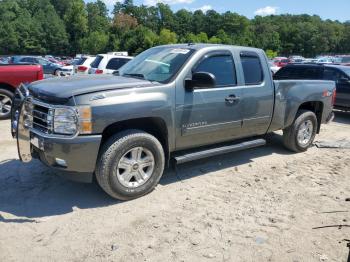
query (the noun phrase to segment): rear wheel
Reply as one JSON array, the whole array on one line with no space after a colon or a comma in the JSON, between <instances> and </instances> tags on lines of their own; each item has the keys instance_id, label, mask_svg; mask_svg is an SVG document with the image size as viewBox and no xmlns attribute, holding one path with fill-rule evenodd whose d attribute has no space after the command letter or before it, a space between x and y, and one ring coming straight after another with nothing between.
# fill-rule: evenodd
<instances>
[{"instance_id":1,"label":"rear wheel","mask_svg":"<svg viewBox=\"0 0 350 262\"><path fill-rule=\"evenodd\" d=\"M110 138L102 147L96 169L96 178L99 184L106 193L115 198L122 200L130 200L145 195L154 189L158 183L163 173L165 161L164 152L161 144L155 137L145 132L137 130L126 130Z\"/></svg>"},{"instance_id":2,"label":"rear wheel","mask_svg":"<svg viewBox=\"0 0 350 262\"><path fill-rule=\"evenodd\" d=\"M0 120L4 119L8 119L10 117L12 104L13 95L14 94L9 91L5 89L0 89Z\"/></svg>"},{"instance_id":3,"label":"rear wheel","mask_svg":"<svg viewBox=\"0 0 350 262\"><path fill-rule=\"evenodd\" d=\"M287 128L283 130L283 141L286 148L295 152L304 152L310 147L313 142L316 135L317 129L317 119L316 115L312 112L307 110L299 110L295 119L292 125Z\"/></svg>"}]
</instances>

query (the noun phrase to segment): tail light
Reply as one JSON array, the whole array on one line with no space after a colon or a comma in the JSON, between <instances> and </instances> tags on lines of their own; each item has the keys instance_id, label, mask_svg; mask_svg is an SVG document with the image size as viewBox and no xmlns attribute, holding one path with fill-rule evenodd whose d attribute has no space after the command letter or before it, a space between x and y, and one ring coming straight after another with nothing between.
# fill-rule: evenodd
<instances>
[{"instance_id":1,"label":"tail light","mask_svg":"<svg viewBox=\"0 0 350 262\"><path fill-rule=\"evenodd\" d=\"M78 66L77 70L81 72L85 72L88 68L85 66Z\"/></svg>"},{"instance_id":2,"label":"tail light","mask_svg":"<svg viewBox=\"0 0 350 262\"><path fill-rule=\"evenodd\" d=\"M332 106L334 106L336 98L336 89L334 89L332 96Z\"/></svg>"},{"instance_id":3,"label":"tail light","mask_svg":"<svg viewBox=\"0 0 350 262\"><path fill-rule=\"evenodd\" d=\"M103 74L103 70L99 69L98 68L95 72L95 74Z\"/></svg>"}]
</instances>

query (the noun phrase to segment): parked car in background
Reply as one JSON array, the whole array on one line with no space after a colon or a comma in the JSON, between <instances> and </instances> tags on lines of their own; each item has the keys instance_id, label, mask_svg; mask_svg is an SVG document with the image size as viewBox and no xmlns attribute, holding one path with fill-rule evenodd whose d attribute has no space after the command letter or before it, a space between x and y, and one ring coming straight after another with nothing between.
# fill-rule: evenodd
<instances>
[{"instance_id":1,"label":"parked car in background","mask_svg":"<svg viewBox=\"0 0 350 262\"><path fill-rule=\"evenodd\" d=\"M333 59L330 57L322 57L318 58L315 62L315 63L322 64L331 64L333 63Z\"/></svg>"},{"instance_id":2,"label":"parked car in background","mask_svg":"<svg viewBox=\"0 0 350 262\"><path fill-rule=\"evenodd\" d=\"M212 156L265 145L265 135L282 129L284 145L293 152L304 152L311 146L316 135L321 129L321 125L332 118L332 103L335 93L334 81L273 81L264 51L256 48L220 45L196 44L156 46L142 53L119 70L119 76L109 75L66 79L48 79L19 89L22 99L15 100L13 112L18 112L12 120L12 135L17 138L19 156L22 161L29 162L34 158L38 158L47 165L66 173L69 178L91 183L94 177L105 192L117 199L128 200L140 197L152 191L158 183L166 166L171 162L179 164Z\"/></svg>"},{"instance_id":3,"label":"parked car in background","mask_svg":"<svg viewBox=\"0 0 350 262\"><path fill-rule=\"evenodd\" d=\"M286 66L289 62L288 58L284 57L280 57L282 58L276 58L273 60L275 65L278 67L281 67L279 68Z\"/></svg>"},{"instance_id":4,"label":"parked car in background","mask_svg":"<svg viewBox=\"0 0 350 262\"><path fill-rule=\"evenodd\" d=\"M346 55L348 56L339 56L335 57L334 63L337 64L343 65L346 66L350 66L350 55Z\"/></svg>"},{"instance_id":5,"label":"parked car in background","mask_svg":"<svg viewBox=\"0 0 350 262\"><path fill-rule=\"evenodd\" d=\"M306 59L305 58L299 55L292 55L294 56L289 56L289 63L304 63L302 62Z\"/></svg>"},{"instance_id":6,"label":"parked car in background","mask_svg":"<svg viewBox=\"0 0 350 262\"><path fill-rule=\"evenodd\" d=\"M76 70L78 73L78 68L80 69L81 73L86 73L88 67L91 62L92 60L93 62L94 57L79 57L81 58L77 58L73 59L70 65L63 66L56 72L56 76L68 76L76 74Z\"/></svg>"},{"instance_id":7,"label":"parked car in background","mask_svg":"<svg viewBox=\"0 0 350 262\"><path fill-rule=\"evenodd\" d=\"M94 56L83 56L79 58L78 59L75 63L73 67L74 67L74 73L79 74L88 74L89 70L91 67L92 62L94 61L96 57Z\"/></svg>"},{"instance_id":8,"label":"parked car in background","mask_svg":"<svg viewBox=\"0 0 350 262\"><path fill-rule=\"evenodd\" d=\"M53 63L57 64L61 66L65 66L65 63L61 61L56 59L56 58L51 57L47 58L45 56L45 59L51 62L52 63Z\"/></svg>"},{"instance_id":9,"label":"parked car in background","mask_svg":"<svg viewBox=\"0 0 350 262\"><path fill-rule=\"evenodd\" d=\"M91 67L89 70L89 74L113 74L113 72L118 70L121 67L128 62L134 58L130 56L129 57L127 52L112 52L110 53L97 55L96 58L91 65Z\"/></svg>"},{"instance_id":10,"label":"parked car in background","mask_svg":"<svg viewBox=\"0 0 350 262\"><path fill-rule=\"evenodd\" d=\"M61 69L61 65L54 63L53 63L48 60L41 57L33 56L15 56L11 58L11 63L19 64L20 63L33 64L37 64L42 66L43 68L44 74L48 74L55 75L57 70Z\"/></svg>"},{"instance_id":11,"label":"parked car in background","mask_svg":"<svg viewBox=\"0 0 350 262\"><path fill-rule=\"evenodd\" d=\"M303 62L304 63L316 63L318 59L314 58L305 58Z\"/></svg>"},{"instance_id":12,"label":"parked car in background","mask_svg":"<svg viewBox=\"0 0 350 262\"><path fill-rule=\"evenodd\" d=\"M22 83L28 83L39 80L43 79L43 68L39 65L22 65L24 64L14 65L6 64L4 65L0 65L0 119L5 119L10 117L12 103L14 94L17 87Z\"/></svg>"},{"instance_id":13,"label":"parked car in background","mask_svg":"<svg viewBox=\"0 0 350 262\"><path fill-rule=\"evenodd\" d=\"M9 62L9 57L0 57L0 64L8 64Z\"/></svg>"},{"instance_id":14,"label":"parked car in background","mask_svg":"<svg viewBox=\"0 0 350 262\"><path fill-rule=\"evenodd\" d=\"M330 65L326 64L322 65L316 64L310 64L294 65L292 64L285 67L280 70L274 75L274 79L279 80L297 79L310 80L328 80L335 81L337 93L334 106L338 109L345 110L350 110L350 67L339 65Z\"/></svg>"},{"instance_id":15,"label":"parked car in background","mask_svg":"<svg viewBox=\"0 0 350 262\"><path fill-rule=\"evenodd\" d=\"M273 61L269 61L269 64L272 74L274 74L282 67L277 66Z\"/></svg>"}]
</instances>

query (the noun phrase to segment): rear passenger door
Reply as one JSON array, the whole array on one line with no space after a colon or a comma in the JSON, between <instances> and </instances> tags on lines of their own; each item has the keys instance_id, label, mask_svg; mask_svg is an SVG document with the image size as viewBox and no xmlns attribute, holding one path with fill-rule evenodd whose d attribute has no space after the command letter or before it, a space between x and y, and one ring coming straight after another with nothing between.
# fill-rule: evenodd
<instances>
[{"instance_id":1,"label":"rear passenger door","mask_svg":"<svg viewBox=\"0 0 350 262\"><path fill-rule=\"evenodd\" d=\"M265 134L270 124L273 112L274 98L274 88L272 84L272 77L268 67L262 65L268 65L265 57L262 53L258 53L253 51L244 51L240 53L240 59L242 67L242 73L244 80L244 87L242 90L242 97L241 102L243 122L242 129L243 136L252 136Z\"/></svg>"}]
</instances>

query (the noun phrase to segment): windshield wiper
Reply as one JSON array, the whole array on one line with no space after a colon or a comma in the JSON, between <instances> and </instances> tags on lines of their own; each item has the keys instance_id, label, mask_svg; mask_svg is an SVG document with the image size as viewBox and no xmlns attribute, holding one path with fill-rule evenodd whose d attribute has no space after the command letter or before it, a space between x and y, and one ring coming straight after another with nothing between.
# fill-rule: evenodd
<instances>
[{"instance_id":1,"label":"windshield wiper","mask_svg":"<svg viewBox=\"0 0 350 262\"><path fill-rule=\"evenodd\" d=\"M145 76L143 74L133 73L126 73L122 75L124 76L128 76L140 79L145 79Z\"/></svg>"}]
</instances>

